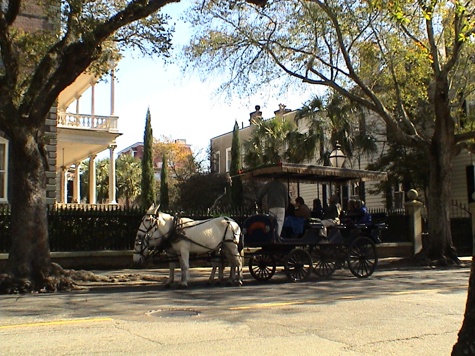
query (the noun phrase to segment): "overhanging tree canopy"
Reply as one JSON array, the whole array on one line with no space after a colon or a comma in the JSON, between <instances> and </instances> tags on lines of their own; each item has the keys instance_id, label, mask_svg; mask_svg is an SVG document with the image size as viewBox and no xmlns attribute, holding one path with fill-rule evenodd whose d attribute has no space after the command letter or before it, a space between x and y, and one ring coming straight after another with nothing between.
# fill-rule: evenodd
<instances>
[{"instance_id":1,"label":"overhanging tree canopy","mask_svg":"<svg viewBox=\"0 0 475 356\"><path fill-rule=\"evenodd\" d=\"M430 164L429 214L431 243L427 252L431 258L442 260L456 258L453 248L448 217L451 175L451 160L463 148L469 147L475 132L463 128L459 123L463 119L454 108L461 104L473 88L473 81L465 80L474 72L475 62L469 55L474 53L473 35L474 29L473 16L475 5L470 2L465 5L458 2L422 2L402 1L396 2L336 1L269 1L263 7L237 2L230 6L226 2L212 1L191 10L189 14L196 33L187 50L188 58L207 73L215 71L227 74L223 87L245 95L260 90L265 84L284 76L286 85L318 85L325 86L378 115L386 127L400 144L408 145L422 151Z\"/></svg>"},{"instance_id":2,"label":"overhanging tree canopy","mask_svg":"<svg viewBox=\"0 0 475 356\"><path fill-rule=\"evenodd\" d=\"M475 5L474 1L407 1L300 0L268 1L252 0L256 6L241 2L227 3L218 1L202 2L189 13L196 34L188 48L188 57L209 76L209 71L219 71L222 78L228 78L221 87L245 95L262 90L263 85L284 77L287 85L319 85L330 88L378 115L398 143L422 151L429 165L429 243L426 250L427 256L441 263L457 259L452 242L449 217L452 160L464 147L472 150L475 133L463 107L473 94L475 65L474 55ZM458 348L454 348L454 353L473 352L475 296L472 290L469 294L464 326L459 336ZM473 268L470 283L473 289L474 272Z\"/></svg>"}]
</instances>

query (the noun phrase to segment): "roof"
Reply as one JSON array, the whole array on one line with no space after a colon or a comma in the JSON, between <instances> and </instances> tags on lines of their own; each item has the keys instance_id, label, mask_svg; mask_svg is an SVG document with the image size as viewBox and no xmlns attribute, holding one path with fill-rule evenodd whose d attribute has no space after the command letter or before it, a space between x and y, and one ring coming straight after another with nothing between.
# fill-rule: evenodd
<instances>
[{"instance_id":1,"label":"roof","mask_svg":"<svg viewBox=\"0 0 475 356\"><path fill-rule=\"evenodd\" d=\"M276 176L281 180L292 182L345 182L354 180L367 181L383 181L387 180L387 172L382 172L365 170L361 170L323 166L301 164L283 163L278 164L262 166L247 170L242 171L239 175L244 179L269 180Z\"/></svg>"}]
</instances>

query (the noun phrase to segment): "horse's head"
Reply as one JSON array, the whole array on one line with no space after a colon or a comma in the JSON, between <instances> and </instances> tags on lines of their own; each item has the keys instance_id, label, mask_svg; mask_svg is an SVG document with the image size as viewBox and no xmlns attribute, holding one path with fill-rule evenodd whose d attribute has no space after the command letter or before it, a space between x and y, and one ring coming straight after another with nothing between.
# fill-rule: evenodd
<instances>
[{"instance_id":1,"label":"horse's head","mask_svg":"<svg viewBox=\"0 0 475 356\"><path fill-rule=\"evenodd\" d=\"M133 257L134 263L143 263L154 249L162 244L164 237L167 233L168 219L171 216L158 211L158 206L156 209L152 209L153 205L147 212L142 219L141 224L137 232L135 242L134 256Z\"/></svg>"},{"instance_id":2,"label":"horse's head","mask_svg":"<svg viewBox=\"0 0 475 356\"><path fill-rule=\"evenodd\" d=\"M140 225L136 235L135 242L134 253L133 257L134 263L143 263L149 254L150 252L150 241L156 228L157 219L156 215L158 208L156 209L152 203L152 205L143 217Z\"/></svg>"}]
</instances>

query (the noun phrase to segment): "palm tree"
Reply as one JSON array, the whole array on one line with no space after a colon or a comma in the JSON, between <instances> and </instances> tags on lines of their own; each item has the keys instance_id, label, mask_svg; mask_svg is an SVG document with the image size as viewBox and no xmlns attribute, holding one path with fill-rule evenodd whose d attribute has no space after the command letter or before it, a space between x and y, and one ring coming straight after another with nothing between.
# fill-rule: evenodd
<instances>
[{"instance_id":1,"label":"palm tree","mask_svg":"<svg viewBox=\"0 0 475 356\"><path fill-rule=\"evenodd\" d=\"M294 121L284 116L285 117L278 117L268 120L257 122L249 140L244 143L246 153L244 159L245 162L248 167L253 167L264 164L274 164L285 161L299 163L314 156L315 138L311 133L302 133L298 132L298 128Z\"/></svg>"},{"instance_id":2,"label":"palm tree","mask_svg":"<svg viewBox=\"0 0 475 356\"><path fill-rule=\"evenodd\" d=\"M325 107L326 116L328 119L328 125L330 132L330 146L327 155L331 151L337 142L341 144L342 148L350 163L352 158L356 157L358 158L362 155L369 155L377 151L376 139L371 131L367 129L366 122L365 111L358 105L349 101L348 99L333 91L327 99Z\"/></svg>"},{"instance_id":3,"label":"palm tree","mask_svg":"<svg viewBox=\"0 0 475 356\"><path fill-rule=\"evenodd\" d=\"M117 194L118 198L123 198L125 203L125 207L128 208L133 204L140 195L141 189L141 173L142 169L140 160L137 159L129 155L122 155L116 160L117 167L116 171L117 187Z\"/></svg>"}]
</instances>

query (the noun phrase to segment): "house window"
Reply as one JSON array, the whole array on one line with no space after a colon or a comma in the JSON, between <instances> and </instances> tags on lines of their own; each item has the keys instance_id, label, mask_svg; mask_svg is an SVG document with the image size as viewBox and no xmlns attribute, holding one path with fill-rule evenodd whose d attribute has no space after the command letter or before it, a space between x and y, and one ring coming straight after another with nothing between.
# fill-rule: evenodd
<instances>
[{"instance_id":1,"label":"house window","mask_svg":"<svg viewBox=\"0 0 475 356\"><path fill-rule=\"evenodd\" d=\"M231 148L227 148L226 151L226 172L229 172L231 164Z\"/></svg>"},{"instance_id":2,"label":"house window","mask_svg":"<svg viewBox=\"0 0 475 356\"><path fill-rule=\"evenodd\" d=\"M8 172L8 141L0 136L0 202L7 202Z\"/></svg>"}]
</instances>

